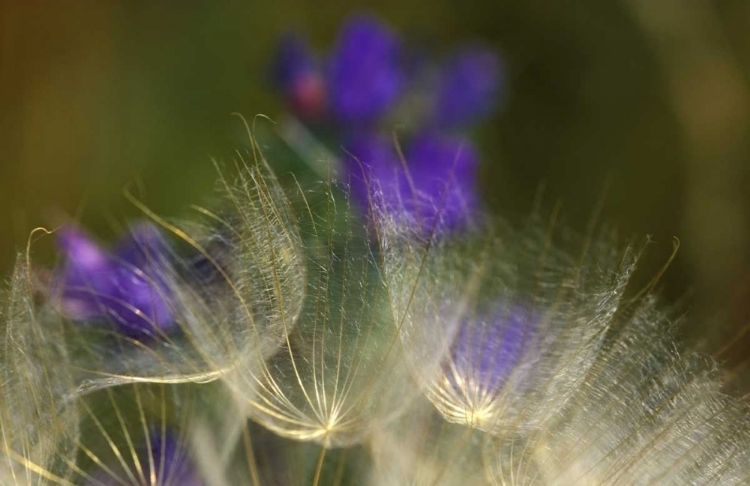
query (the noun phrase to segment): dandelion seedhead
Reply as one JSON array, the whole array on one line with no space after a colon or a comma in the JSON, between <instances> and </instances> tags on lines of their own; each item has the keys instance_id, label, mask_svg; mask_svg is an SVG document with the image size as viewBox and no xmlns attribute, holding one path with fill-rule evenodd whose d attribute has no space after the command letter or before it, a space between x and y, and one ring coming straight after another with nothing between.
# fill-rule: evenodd
<instances>
[{"instance_id":1,"label":"dandelion seedhead","mask_svg":"<svg viewBox=\"0 0 750 486\"><path fill-rule=\"evenodd\" d=\"M400 366L401 350L396 331L390 320L386 296L376 254L366 230L349 209L345 194L325 184L322 198L310 201L303 190L298 194L308 212L300 217L307 261L307 297L294 330L290 331L282 348L268 361L256 356L227 377L228 383L246 403L249 416L280 435L298 440L314 441L326 447L341 447L359 443L376 427L398 413L413 392L413 387L409 387L409 372Z\"/></svg>"},{"instance_id":2,"label":"dandelion seedhead","mask_svg":"<svg viewBox=\"0 0 750 486\"><path fill-rule=\"evenodd\" d=\"M115 388L109 388L92 393L78 400L78 406L83 412L81 421L83 434L78 446L74 483L89 486L131 485L146 486L205 486L209 472L202 470L196 458L196 451L190 434L202 414L199 396L194 388L165 385L149 385L138 384ZM222 467L215 463L213 470Z\"/></svg>"}]
</instances>

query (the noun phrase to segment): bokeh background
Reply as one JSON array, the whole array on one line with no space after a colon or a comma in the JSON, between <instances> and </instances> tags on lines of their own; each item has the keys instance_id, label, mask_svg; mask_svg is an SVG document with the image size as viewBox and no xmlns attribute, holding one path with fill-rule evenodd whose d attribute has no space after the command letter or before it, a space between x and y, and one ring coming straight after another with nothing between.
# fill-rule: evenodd
<instances>
[{"instance_id":1,"label":"bokeh background","mask_svg":"<svg viewBox=\"0 0 750 486\"><path fill-rule=\"evenodd\" d=\"M645 284L669 261L675 236L682 242L678 254L660 281L658 291L679 310L687 309L688 336L711 350L734 338L739 344L720 358L746 355L750 346L742 344L743 331L750 318L750 197L750 2L739 0L691 2L672 0L487 1L385 0L377 3L318 0L121 1L87 0L65 2L1 0L0 5L0 266L5 272L35 226L54 226L62 214L77 216L104 238L114 233L125 216L139 214L122 196L123 187L135 183L152 209L169 216L210 193L216 175L210 158L225 160L247 143L243 128L231 112L276 116L283 111L282 99L270 86L269 64L276 41L285 30L301 31L322 51L330 47L343 20L354 12L372 11L404 35L439 53L461 40L478 39L501 51L506 63L506 90L501 113L474 133L483 153L483 189L492 210L517 219L530 212L535 195L544 187L543 206L549 209L561 202L565 224L583 232L599 201L604 201L601 221L617 230L624 243L651 240L636 285ZM744 360L739 358L734 368L742 371Z\"/></svg>"}]
</instances>

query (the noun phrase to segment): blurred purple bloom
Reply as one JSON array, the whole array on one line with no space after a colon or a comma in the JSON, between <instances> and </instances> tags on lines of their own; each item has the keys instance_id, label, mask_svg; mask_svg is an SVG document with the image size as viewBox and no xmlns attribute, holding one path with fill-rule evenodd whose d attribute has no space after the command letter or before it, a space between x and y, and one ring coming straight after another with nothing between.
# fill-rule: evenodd
<instances>
[{"instance_id":1,"label":"blurred purple bloom","mask_svg":"<svg viewBox=\"0 0 750 486\"><path fill-rule=\"evenodd\" d=\"M520 307L514 308L500 306L487 315L462 323L459 329L451 350L451 365L446 375L453 386L459 389L480 391L484 393L499 393L522 358L534 330L534 324L527 311Z\"/></svg>"},{"instance_id":2,"label":"blurred purple bloom","mask_svg":"<svg viewBox=\"0 0 750 486\"><path fill-rule=\"evenodd\" d=\"M301 38L293 34L287 34L281 40L277 49L275 61L274 80L279 83L292 110L303 119L319 119L324 116L326 108L326 89L323 77L317 61L307 45Z\"/></svg>"},{"instance_id":3,"label":"blurred purple bloom","mask_svg":"<svg viewBox=\"0 0 750 486\"><path fill-rule=\"evenodd\" d=\"M465 126L487 115L497 107L502 81L502 66L499 58L494 52L478 48L463 50L450 58L441 70L434 113L435 121L439 126L448 127Z\"/></svg>"},{"instance_id":4,"label":"blurred purple bloom","mask_svg":"<svg viewBox=\"0 0 750 486\"><path fill-rule=\"evenodd\" d=\"M345 160L353 200L363 208L368 209L371 203L379 209L389 213L400 212L416 220L423 234L429 234L434 229L439 232L466 226L480 204L477 189L478 156L471 144L464 140L443 136L434 132L425 132L417 136L408 143L404 153L406 168L399 158L391 138L375 135L361 136L351 141L346 147L351 156Z\"/></svg>"},{"instance_id":5,"label":"blurred purple bloom","mask_svg":"<svg viewBox=\"0 0 750 486\"><path fill-rule=\"evenodd\" d=\"M417 136L406 148L405 155L408 165L409 173L413 181L414 189L420 195L427 195L425 202L416 197L404 199L407 210L420 213L424 221L431 227L433 218L439 216L444 226L451 228L464 225L479 205L477 181L479 166L479 157L472 144L465 139L454 138L432 132L427 132ZM407 194L413 194L410 186Z\"/></svg>"},{"instance_id":6,"label":"blurred purple bloom","mask_svg":"<svg viewBox=\"0 0 750 486\"><path fill-rule=\"evenodd\" d=\"M349 155L344 161L352 200L363 209L368 209L371 204L379 205L383 201L393 201L394 197L398 200L400 189L399 173L403 170L391 138L378 134L370 133L354 137L344 146ZM377 191L382 193L381 197L375 198Z\"/></svg>"},{"instance_id":7,"label":"blurred purple bloom","mask_svg":"<svg viewBox=\"0 0 750 486\"><path fill-rule=\"evenodd\" d=\"M106 321L115 324L122 334L136 338L152 337L157 329L163 332L171 330L175 324L170 304L170 290L166 278L169 268L167 260L168 247L156 228L149 224L141 224L133 227L125 238L118 244L113 252L104 251L82 231L75 227L67 227L60 231L58 239L60 248L65 256L65 264L54 283L54 294L61 312L71 319L79 321Z\"/></svg>"},{"instance_id":8,"label":"blurred purple bloom","mask_svg":"<svg viewBox=\"0 0 750 486\"><path fill-rule=\"evenodd\" d=\"M361 16L350 20L343 28L336 47L331 57L328 73L328 86L332 114L339 122L365 124L373 122L391 108L403 90L404 78L401 62L400 40L386 26L373 17Z\"/></svg>"}]
</instances>

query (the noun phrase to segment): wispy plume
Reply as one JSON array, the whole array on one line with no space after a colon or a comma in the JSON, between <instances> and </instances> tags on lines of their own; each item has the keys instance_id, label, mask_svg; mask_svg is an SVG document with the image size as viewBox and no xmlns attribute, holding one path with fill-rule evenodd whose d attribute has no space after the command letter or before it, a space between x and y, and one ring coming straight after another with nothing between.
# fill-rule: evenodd
<instances>
[{"instance_id":1,"label":"wispy plume","mask_svg":"<svg viewBox=\"0 0 750 486\"><path fill-rule=\"evenodd\" d=\"M597 359L562 411L544 428L524 438L501 435L487 442L486 457L494 484L742 484L748 480L747 462L750 449L747 405L722 393L715 364L688 351L680 351L674 344L674 326L652 299L646 299L623 316L609 334Z\"/></svg>"},{"instance_id":2,"label":"wispy plume","mask_svg":"<svg viewBox=\"0 0 750 486\"><path fill-rule=\"evenodd\" d=\"M78 419L75 409L63 406L64 399L72 391L73 381L69 373L67 352L64 343L61 321L47 309L36 309L27 255L19 254L13 273L7 286L0 294L0 328L2 339L0 356L0 483L10 486L56 484L65 483L68 469L66 458L71 458L78 435Z\"/></svg>"}]
</instances>

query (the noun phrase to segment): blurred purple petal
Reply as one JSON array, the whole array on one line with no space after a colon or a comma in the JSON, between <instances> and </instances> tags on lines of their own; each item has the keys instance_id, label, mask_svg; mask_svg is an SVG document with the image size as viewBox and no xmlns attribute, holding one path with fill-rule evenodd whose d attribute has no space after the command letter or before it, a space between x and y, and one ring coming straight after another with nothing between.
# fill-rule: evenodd
<instances>
[{"instance_id":1,"label":"blurred purple petal","mask_svg":"<svg viewBox=\"0 0 750 486\"><path fill-rule=\"evenodd\" d=\"M423 234L439 231L457 229L466 226L480 204L477 189L478 155L468 142L429 132L421 134L409 142L405 149L406 173L391 138L377 135L360 136L345 146L351 155L345 162L353 199L361 208L368 210L371 200L379 209L390 213L401 212L410 219L417 221Z\"/></svg>"},{"instance_id":2,"label":"blurred purple petal","mask_svg":"<svg viewBox=\"0 0 750 486\"><path fill-rule=\"evenodd\" d=\"M451 366L446 369L447 379L458 389L469 390L481 393L499 393L521 360L535 327L527 311L521 308L511 308L501 305L488 315L463 323L460 327L451 350Z\"/></svg>"},{"instance_id":3,"label":"blurred purple petal","mask_svg":"<svg viewBox=\"0 0 750 486\"><path fill-rule=\"evenodd\" d=\"M502 83L502 66L499 58L494 52L478 48L463 50L450 58L441 70L439 85L435 107L435 116L437 124L444 127L464 126L475 122L491 113L497 106Z\"/></svg>"},{"instance_id":4,"label":"blurred purple petal","mask_svg":"<svg viewBox=\"0 0 750 486\"><path fill-rule=\"evenodd\" d=\"M125 263L130 263L138 266L150 262L156 262L163 259L170 251L168 244L157 227L150 223L140 222L130 227L128 233L119 241L114 250L114 257Z\"/></svg>"},{"instance_id":5,"label":"blurred purple petal","mask_svg":"<svg viewBox=\"0 0 750 486\"><path fill-rule=\"evenodd\" d=\"M111 295L116 284L113 271L115 266L109 254L102 249L82 231L78 228L72 226L61 229L58 233L58 244L66 259L66 264L62 272L55 278L53 294L59 295L60 305L64 313L72 319L81 320L93 318L102 312L102 303L97 295Z\"/></svg>"},{"instance_id":6,"label":"blurred purple petal","mask_svg":"<svg viewBox=\"0 0 750 486\"><path fill-rule=\"evenodd\" d=\"M157 330L165 332L174 327L174 317L171 308L171 293L168 283L170 269L167 257L168 247L156 228L151 225L142 224L134 227L113 253L103 250L79 229L72 227L61 230L59 238L59 245L65 257L65 265L55 279L52 292L60 311L74 321L103 321L113 323L122 334L137 338L153 337Z\"/></svg>"},{"instance_id":7,"label":"blurred purple petal","mask_svg":"<svg viewBox=\"0 0 750 486\"><path fill-rule=\"evenodd\" d=\"M325 115L327 100L325 83L317 61L307 45L299 36L290 33L284 36L279 43L275 58L274 81L279 83L292 110L303 119L320 119Z\"/></svg>"},{"instance_id":8,"label":"blurred purple petal","mask_svg":"<svg viewBox=\"0 0 750 486\"><path fill-rule=\"evenodd\" d=\"M298 77L316 69L316 61L306 42L299 36L294 33L286 33L279 41L275 55L274 76L274 81L278 83L285 89Z\"/></svg>"},{"instance_id":9,"label":"blurred purple petal","mask_svg":"<svg viewBox=\"0 0 750 486\"><path fill-rule=\"evenodd\" d=\"M349 155L344 160L352 200L363 209L369 208L370 204L378 204L381 200L392 201L399 198L401 165L392 138L377 134L367 134L354 137L344 146ZM379 193L381 194L376 198L372 197Z\"/></svg>"},{"instance_id":10,"label":"blurred purple petal","mask_svg":"<svg viewBox=\"0 0 750 486\"><path fill-rule=\"evenodd\" d=\"M169 289L164 278L151 269L135 269L122 266L116 270L117 287L115 296L107 304L108 315L117 322L123 333L135 337L146 335L153 337L157 329L165 332L171 330L174 326L174 317L169 299Z\"/></svg>"},{"instance_id":11,"label":"blurred purple petal","mask_svg":"<svg viewBox=\"0 0 750 486\"><path fill-rule=\"evenodd\" d=\"M479 164L479 157L473 146L468 140L450 137L432 132L426 132L417 136L408 146L405 151L410 176L413 182L414 188L406 184L402 191L404 196L403 200L407 210L420 216L420 221L425 231L431 231L434 224L439 229L455 229L466 225L479 207L479 199L477 183Z\"/></svg>"},{"instance_id":12,"label":"blurred purple petal","mask_svg":"<svg viewBox=\"0 0 750 486\"><path fill-rule=\"evenodd\" d=\"M110 262L106 253L92 240L82 231L75 227L65 227L58 232L58 243L60 247L69 257L69 268L71 273L77 273L84 274L106 269Z\"/></svg>"},{"instance_id":13,"label":"blurred purple petal","mask_svg":"<svg viewBox=\"0 0 750 486\"><path fill-rule=\"evenodd\" d=\"M352 19L344 26L331 58L328 74L328 85L332 113L340 122L365 124L373 122L393 106L403 89L404 75L402 71L400 41L386 26L373 17L361 16Z\"/></svg>"}]
</instances>

